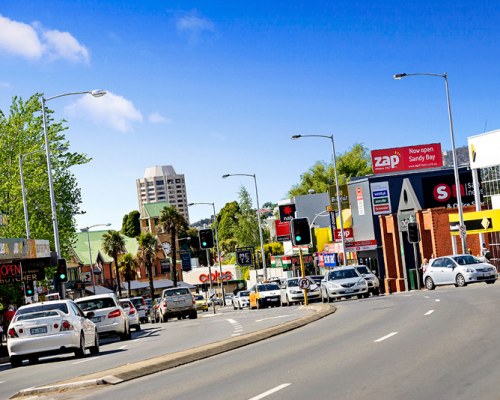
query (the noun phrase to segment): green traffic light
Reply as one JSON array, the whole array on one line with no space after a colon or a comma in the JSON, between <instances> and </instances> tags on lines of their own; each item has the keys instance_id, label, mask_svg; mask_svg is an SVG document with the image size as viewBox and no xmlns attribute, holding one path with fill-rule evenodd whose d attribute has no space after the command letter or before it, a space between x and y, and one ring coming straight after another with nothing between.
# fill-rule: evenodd
<instances>
[{"instance_id":1,"label":"green traffic light","mask_svg":"<svg viewBox=\"0 0 500 400\"><path fill-rule=\"evenodd\" d=\"M300 242L301 240L301 236L296 236L296 242Z\"/></svg>"}]
</instances>

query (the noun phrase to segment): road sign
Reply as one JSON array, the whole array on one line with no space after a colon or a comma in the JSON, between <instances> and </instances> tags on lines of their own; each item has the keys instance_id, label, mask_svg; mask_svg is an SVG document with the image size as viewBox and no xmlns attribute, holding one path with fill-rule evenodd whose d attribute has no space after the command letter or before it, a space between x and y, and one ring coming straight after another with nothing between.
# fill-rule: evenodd
<instances>
[{"instance_id":1,"label":"road sign","mask_svg":"<svg viewBox=\"0 0 500 400\"><path fill-rule=\"evenodd\" d=\"M252 258L253 248L247 248L243 249L236 249L236 256L237 264L240 266L250 266L254 263L253 262Z\"/></svg>"},{"instance_id":2,"label":"road sign","mask_svg":"<svg viewBox=\"0 0 500 400\"><path fill-rule=\"evenodd\" d=\"M311 281L309 279L305 278L301 278L298 283L300 288L303 289L309 289L311 284Z\"/></svg>"}]
</instances>

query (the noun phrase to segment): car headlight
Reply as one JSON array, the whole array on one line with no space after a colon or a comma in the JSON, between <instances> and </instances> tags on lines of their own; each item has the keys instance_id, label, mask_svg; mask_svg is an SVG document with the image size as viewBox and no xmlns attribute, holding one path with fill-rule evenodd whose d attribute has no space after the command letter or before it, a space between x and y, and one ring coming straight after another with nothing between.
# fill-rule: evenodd
<instances>
[{"instance_id":1,"label":"car headlight","mask_svg":"<svg viewBox=\"0 0 500 400\"><path fill-rule=\"evenodd\" d=\"M357 285L364 286L366 286L366 280L363 278L362 278L358 280Z\"/></svg>"},{"instance_id":2,"label":"car headlight","mask_svg":"<svg viewBox=\"0 0 500 400\"><path fill-rule=\"evenodd\" d=\"M467 267L466 270L466 272L471 273L475 273L476 271L475 269L471 267Z\"/></svg>"},{"instance_id":3,"label":"car headlight","mask_svg":"<svg viewBox=\"0 0 500 400\"><path fill-rule=\"evenodd\" d=\"M300 290L290 290L290 293L293 294L299 294L303 292Z\"/></svg>"},{"instance_id":4,"label":"car headlight","mask_svg":"<svg viewBox=\"0 0 500 400\"><path fill-rule=\"evenodd\" d=\"M319 288L317 287L315 288L310 290L310 292L319 292Z\"/></svg>"}]
</instances>

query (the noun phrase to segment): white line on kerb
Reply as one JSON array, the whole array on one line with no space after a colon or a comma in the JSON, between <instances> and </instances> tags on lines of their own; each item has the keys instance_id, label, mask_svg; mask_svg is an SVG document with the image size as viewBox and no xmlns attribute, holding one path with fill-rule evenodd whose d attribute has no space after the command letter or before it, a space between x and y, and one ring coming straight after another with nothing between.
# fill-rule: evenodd
<instances>
[{"instance_id":1,"label":"white line on kerb","mask_svg":"<svg viewBox=\"0 0 500 400\"><path fill-rule=\"evenodd\" d=\"M128 345L124 345L120 347L118 348L120 349L124 349L128 347Z\"/></svg>"},{"instance_id":2,"label":"white line on kerb","mask_svg":"<svg viewBox=\"0 0 500 400\"><path fill-rule=\"evenodd\" d=\"M430 310L424 314L426 316L431 315L434 311L435 310Z\"/></svg>"},{"instance_id":3,"label":"white line on kerb","mask_svg":"<svg viewBox=\"0 0 500 400\"><path fill-rule=\"evenodd\" d=\"M250 400L259 400L264 398L292 384L290 383L286 383L279 385L274 388L271 389L256 396L249 399Z\"/></svg>"},{"instance_id":4,"label":"white line on kerb","mask_svg":"<svg viewBox=\"0 0 500 400\"><path fill-rule=\"evenodd\" d=\"M261 322L267 320L277 319L282 318L288 317L291 315L283 315L279 316L271 317L255 320L255 322Z\"/></svg>"},{"instance_id":5,"label":"white line on kerb","mask_svg":"<svg viewBox=\"0 0 500 400\"><path fill-rule=\"evenodd\" d=\"M391 332L391 333L376 340L373 342L380 342L389 338L399 333L397 332Z\"/></svg>"}]
</instances>

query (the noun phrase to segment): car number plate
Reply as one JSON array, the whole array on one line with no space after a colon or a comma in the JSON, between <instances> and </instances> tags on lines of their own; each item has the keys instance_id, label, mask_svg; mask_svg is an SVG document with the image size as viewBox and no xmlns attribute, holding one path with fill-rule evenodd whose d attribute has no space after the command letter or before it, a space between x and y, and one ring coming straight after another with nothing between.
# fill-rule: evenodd
<instances>
[{"instance_id":1,"label":"car number plate","mask_svg":"<svg viewBox=\"0 0 500 400\"><path fill-rule=\"evenodd\" d=\"M353 291L353 289L347 289L346 288L345 293L352 293Z\"/></svg>"},{"instance_id":2,"label":"car number plate","mask_svg":"<svg viewBox=\"0 0 500 400\"><path fill-rule=\"evenodd\" d=\"M97 317L92 317L91 320L92 322L97 323L101 322L101 317L99 316Z\"/></svg>"},{"instance_id":3,"label":"car number plate","mask_svg":"<svg viewBox=\"0 0 500 400\"><path fill-rule=\"evenodd\" d=\"M33 328L30 329L30 334L34 335L36 334L40 334L47 333L47 327L45 326L41 327Z\"/></svg>"}]
</instances>

